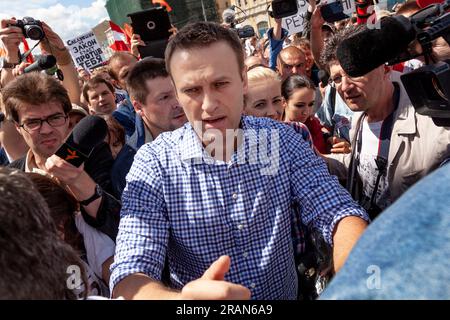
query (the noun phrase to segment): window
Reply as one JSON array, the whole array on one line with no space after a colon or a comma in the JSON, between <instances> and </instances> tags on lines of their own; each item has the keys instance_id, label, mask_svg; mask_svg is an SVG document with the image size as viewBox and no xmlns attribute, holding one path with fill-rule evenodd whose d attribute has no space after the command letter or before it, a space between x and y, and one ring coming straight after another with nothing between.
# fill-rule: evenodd
<instances>
[{"instance_id":1,"label":"window","mask_svg":"<svg viewBox=\"0 0 450 320\"><path fill-rule=\"evenodd\" d=\"M257 24L258 33L260 37L263 37L266 32L268 28L268 22L266 21L262 21Z\"/></svg>"}]
</instances>

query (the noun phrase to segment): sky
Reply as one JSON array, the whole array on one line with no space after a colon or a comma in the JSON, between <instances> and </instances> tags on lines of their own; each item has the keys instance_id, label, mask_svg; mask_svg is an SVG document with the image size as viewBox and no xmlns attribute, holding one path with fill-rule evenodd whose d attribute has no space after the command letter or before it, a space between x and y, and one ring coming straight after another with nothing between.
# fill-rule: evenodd
<instances>
[{"instance_id":1,"label":"sky","mask_svg":"<svg viewBox=\"0 0 450 320\"><path fill-rule=\"evenodd\" d=\"M10 0L0 0L0 19L13 17L20 19L25 16L29 16L39 20L43 20L65 41L78 36L89 31L100 22L108 18L108 14L105 7L106 0Z\"/></svg>"}]
</instances>

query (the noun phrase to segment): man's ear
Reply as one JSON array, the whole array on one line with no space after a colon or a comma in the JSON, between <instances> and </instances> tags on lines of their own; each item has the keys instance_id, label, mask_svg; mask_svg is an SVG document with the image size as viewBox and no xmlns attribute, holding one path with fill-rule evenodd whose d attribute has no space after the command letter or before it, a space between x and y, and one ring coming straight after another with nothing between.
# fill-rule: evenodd
<instances>
[{"instance_id":1,"label":"man's ear","mask_svg":"<svg viewBox=\"0 0 450 320\"><path fill-rule=\"evenodd\" d=\"M134 109L136 113L142 116L142 111L143 113L142 109L143 107L142 105L139 101L133 100L132 99L132 104Z\"/></svg>"},{"instance_id":2,"label":"man's ear","mask_svg":"<svg viewBox=\"0 0 450 320\"><path fill-rule=\"evenodd\" d=\"M16 129L21 136L23 136L23 135L20 129L21 129L21 128L18 123L14 121L14 124Z\"/></svg>"}]
</instances>

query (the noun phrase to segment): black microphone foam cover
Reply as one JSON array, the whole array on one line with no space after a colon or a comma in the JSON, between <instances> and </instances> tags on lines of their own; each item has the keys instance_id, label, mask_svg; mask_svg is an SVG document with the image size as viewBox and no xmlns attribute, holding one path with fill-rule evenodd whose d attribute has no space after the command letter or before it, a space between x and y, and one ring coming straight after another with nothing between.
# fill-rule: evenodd
<instances>
[{"instance_id":1,"label":"black microphone foam cover","mask_svg":"<svg viewBox=\"0 0 450 320\"><path fill-rule=\"evenodd\" d=\"M96 116L91 115L84 118L75 126L71 134L66 141L67 144L70 145L81 152L87 156L91 153L92 149L102 142L103 142L108 132L108 127L106 122L102 117Z\"/></svg>"},{"instance_id":2,"label":"black microphone foam cover","mask_svg":"<svg viewBox=\"0 0 450 320\"><path fill-rule=\"evenodd\" d=\"M337 49L337 57L343 69L349 76L354 77L363 76L378 67L404 53L407 49L409 43L415 39L416 33L413 26L407 18L402 16L388 17L381 20L379 29L365 29L346 39L341 42Z\"/></svg>"},{"instance_id":3,"label":"black microphone foam cover","mask_svg":"<svg viewBox=\"0 0 450 320\"><path fill-rule=\"evenodd\" d=\"M39 67L43 70L45 70L51 68L56 65L56 58L52 55L46 55L48 56L43 56L39 57L38 61Z\"/></svg>"}]
</instances>

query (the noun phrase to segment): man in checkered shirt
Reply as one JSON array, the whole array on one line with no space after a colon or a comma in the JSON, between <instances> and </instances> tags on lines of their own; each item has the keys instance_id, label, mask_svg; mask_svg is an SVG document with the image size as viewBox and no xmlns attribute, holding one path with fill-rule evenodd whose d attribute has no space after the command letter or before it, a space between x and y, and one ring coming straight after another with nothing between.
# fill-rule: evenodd
<instances>
[{"instance_id":1,"label":"man in checkered shirt","mask_svg":"<svg viewBox=\"0 0 450 320\"><path fill-rule=\"evenodd\" d=\"M190 123L175 131L161 134L153 143L144 145L138 152L127 178L127 184L122 197L123 204L115 257L110 284L113 296L131 299L293 299L297 297L297 279L293 245L291 204L297 203L301 210L303 223L317 228L329 244L333 245L333 257L336 271L341 267L352 247L367 226L368 216L339 184L336 178L329 175L325 164L290 126L268 119L242 116L247 83L243 49L235 32L213 23L200 22L184 28L171 40L166 51L166 65L176 88L177 96Z\"/></svg>"}]
</instances>

